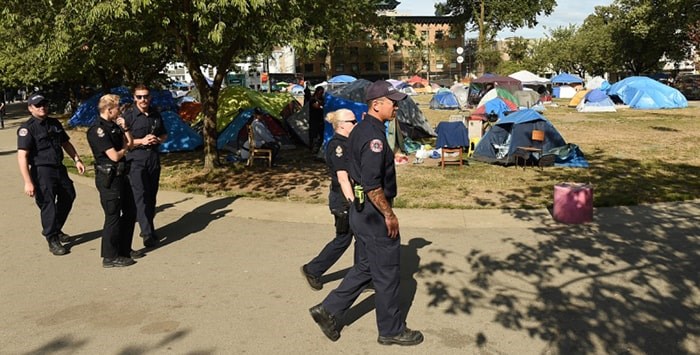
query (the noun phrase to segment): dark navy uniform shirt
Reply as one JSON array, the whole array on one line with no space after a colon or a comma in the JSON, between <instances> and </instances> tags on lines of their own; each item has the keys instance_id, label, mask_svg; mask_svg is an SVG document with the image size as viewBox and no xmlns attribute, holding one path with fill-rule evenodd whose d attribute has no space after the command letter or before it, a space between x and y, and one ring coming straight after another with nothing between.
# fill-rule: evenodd
<instances>
[{"instance_id":1,"label":"dark navy uniform shirt","mask_svg":"<svg viewBox=\"0 0 700 355\"><path fill-rule=\"evenodd\" d=\"M391 201L397 194L397 190L394 155L387 142L384 124L376 118L367 114L363 120L355 126L350 135L348 142L350 153L349 159L350 165L350 175L354 182L362 186L365 193L380 187L382 188L387 199Z\"/></svg>"},{"instance_id":2,"label":"dark navy uniform shirt","mask_svg":"<svg viewBox=\"0 0 700 355\"><path fill-rule=\"evenodd\" d=\"M328 169L328 174L331 179L331 191L329 197L329 207L332 209L342 208L347 203L341 189L337 174L338 171L345 171L349 173L349 152L347 148L347 138L336 133L328 142L325 155Z\"/></svg>"},{"instance_id":3,"label":"dark navy uniform shirt","mask_svg":"<svg viewBox=\"0 0 700 355\"><path fill-rule=\"evenodd\" d=\"M117 151L122 150L125 144L122 130L115 122L106 120L100 117L89 129L87 133L87 139L95 159L95 163L99 165L113 165L117 162L112 161L107 155L106 151L113 147Z\"/></svg>"},{"instance_id":4,"label":"dark navy uniform shirt","mask_svg":"<svg viewBox=\"0 0 700 355\"><path fill-rule=\"evenodd\" d=\"M134 139L139 139L144 137L149 134L152 134L159 137L167 133L163 120L159 112L152 107L149 108L148 115L141 112L137 107L133 106L125 111L123 115L127 125L131 132ZM153 145L136 147L129 155L129 159L138 158L143 154L138 151L149 150L153 150L157 152L159 144L155 144Z\"/></svg>"},{"instance_id":5,"label":"dark navy uniform shirt","mask_svg":"<svg viewBox=\"0 0 700 355\"><path fill-rule=\"evenodd\" d=\"M42 120L32 116L30 119L21 125L17 132L18 140L18 149L26 150L29 152L28 157L28 161L31 166L62 166L63 156L62 144L69 141L70 139L59 121L55 118L47 117Z\"/></svg>"}]
</instances>

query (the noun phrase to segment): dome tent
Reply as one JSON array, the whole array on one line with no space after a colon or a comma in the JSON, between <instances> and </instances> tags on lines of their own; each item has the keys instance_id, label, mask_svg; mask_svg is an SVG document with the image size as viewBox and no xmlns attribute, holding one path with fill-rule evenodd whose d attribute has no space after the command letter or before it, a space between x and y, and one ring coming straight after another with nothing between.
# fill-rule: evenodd
<instances>
[{"instance_id":1,"label":"dome tent","mask_svg":"<svg viewBox=\"0 0 700 355\"><path fill-rule=\"evenodd\" d=\"M613 100L618 99L631 108L638 109L654 109L677 108L683 108L688 106L687 98L676 89L663 84L655 80L645 77L633 76L612 84L606 92Z\"/></svg>"}]
</instances>

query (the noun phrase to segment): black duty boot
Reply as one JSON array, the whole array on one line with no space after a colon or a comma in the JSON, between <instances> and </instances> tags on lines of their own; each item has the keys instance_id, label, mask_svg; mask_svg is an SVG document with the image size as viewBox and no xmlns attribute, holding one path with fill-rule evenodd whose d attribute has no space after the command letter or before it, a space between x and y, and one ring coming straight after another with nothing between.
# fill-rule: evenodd
<instances>
[{"instance_id":1,"label":"black duty boot","mask_svg":"<svg viewBox=\"0 0 700 355\"><path fill-rule=\"evenodd\" d=\"M303 275L306 279L310 287L314 290L320 290L323 288L323 284L319 278L309 273L306 265L301 266L301 271Z\"/></svg>"},{"instance_id":2,"label":"black duty boot","mask_svg":"<svg viewBox=\"0 0 700 355\"><path fill-rule=\"evenodd\" d=\"M68 250L60 243L59 239L58 235L47 238L50 252L54 255L64 255L68 253Z\"/></svg>"},{"instance_id":3,"label":"black duty boot","mask_svg":"<svg viewBox=\"0 0 700 355\"><path fill-rule=\"evenodd\" d=\"M415 331L405 327L404 331L394 336L378 336L378 342L383 345L392 345L394 344L407 346L420 344L424 339L423 334L419 331Z\"/></svg>"},{"instance_id":4,"label":"black duty boot","mask_svg":"<svg viewBox=\"0 0 700 355\"><path fill-rule=\"evenodd\" d=\"M311 308L309 311L311 315L314 320L319 326L325 335L332 341L336 341L340 338L340 334L337 328L337 324L334 316L329 313L321 304L319 304Z\"/></svg>"}]
</instances>

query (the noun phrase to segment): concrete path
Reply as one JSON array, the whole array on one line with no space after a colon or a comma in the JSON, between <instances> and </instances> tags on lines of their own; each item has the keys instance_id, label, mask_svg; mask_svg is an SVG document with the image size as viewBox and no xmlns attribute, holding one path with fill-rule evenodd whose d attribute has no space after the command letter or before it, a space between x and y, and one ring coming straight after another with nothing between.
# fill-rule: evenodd
<instances>
[{"instance_id":1,"label":"concrete path","mask_svg":"<svg viewBox=\"0 0 700 355\"><path fill-rule=\"evenodd\" d=\"M193 195L167 191L160 192L156 225L167 241L129 269L102 269L99 255L100 233L103 217L93 180L74 175L78 197L64 232L72 235L70 255L52 257L40 232L38 210L32 199L24 195L16 161L16 127L0 131L0 193L3 197L0 219L0 261L0 354L276 354L366 353L451 354L700 353L700 283L697 266L700 260L700 201L595 210L595 223L570 227L553 221L547 210L523 211L477 210L397 210L402 230L402 301L410 328L423 330L426 342L410 349L377 345L372 293L363 295L345 317L340 340L334 343L326 339L308 314L308 308L320 302L338 283L346 268L351 266L351 249L332 270L322 291L311 291L298 271L333 236L332 218L325 206ZM137 238L133 247L142 248Z\"/></svg>"}]
</instances>

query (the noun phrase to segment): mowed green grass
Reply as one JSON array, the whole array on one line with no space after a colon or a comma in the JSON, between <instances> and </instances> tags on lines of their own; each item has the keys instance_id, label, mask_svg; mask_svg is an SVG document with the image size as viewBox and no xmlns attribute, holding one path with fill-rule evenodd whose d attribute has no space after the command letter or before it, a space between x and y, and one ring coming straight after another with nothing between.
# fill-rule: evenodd
<instances>
[{"instance_id":1,"label":"mowed green grass","mask_svg":"<svg viewBox=\"0 0 700 355\"><path fill-rule=\"evenodd\" d=\"M556 100L557 107L548 107L544 114L555 126L567 142L577 144L590 162L590 168L521 168L480 163L467 159L468 165L439 168L437 159L426 159L423 164L407 164L397 166L399 193L394 205L405 208L441 208L482 209L539 208L551 206L554 186L562 182L591 183L594 189L594 206L615 206L695 199L700 198L700 159L697 154L700 138L700 102L691 102L689 108L669 110L640 110L624 109L614 113L581 113L567 106L568 100ZM209 195L242 196L271 200L298 201L310 203L326 203L329 181L324 163L314 160L305 148L281 152L283 160L276 168L268 169L260 162L250 168L240 163L227 163L222 155L223 168L212 171L203 170L203 151L163 155L162 188ZM430 110L427 105L432 95L419 95L414 98L433 127L453 114L469 112ZM84 141L84 131L73 130L71 135L80 152L90 152ZM84 153L88 167L91 160Z\"/></svg>"}]
</instances>

